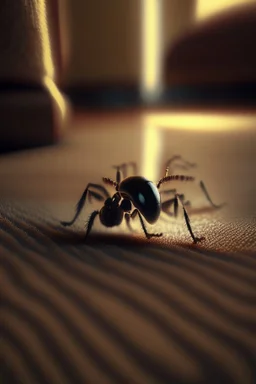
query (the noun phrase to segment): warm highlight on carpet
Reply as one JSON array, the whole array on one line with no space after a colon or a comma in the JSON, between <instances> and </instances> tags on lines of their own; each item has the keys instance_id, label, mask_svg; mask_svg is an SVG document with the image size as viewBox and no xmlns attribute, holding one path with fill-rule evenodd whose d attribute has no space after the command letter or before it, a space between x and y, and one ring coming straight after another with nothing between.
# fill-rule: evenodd
<instances>
[{"instance_id":1,"label":"warm highlight on carpet","mask_svg":"<svg viewBox=\"0 0 256 384\"><path fill-rule=\"evenodd\" d=\"M142 236L135 239L128 235L92 235L88 245L84 243L82 230L62 229L54 220L46 222L42 216L42 208L38 211L5 204L1 209L0 233L2 266L2 350L4 361L4 383L191 383L253 383L255 379L255 306L256 256L249 252L228 253L209 251L202 245L190 246L190 242L169 247L158 242L145 240ZM248 234L248 239L255 238L255 231ZM255 222L247 228L255 228ZM46 218L50 214L45 210Z\"/></svg>"},{"instance_id":2,"label":"warm highlight on carpet","mask_svg":"<svg viewBox=\"0 0 256 384\"><path fill-rule=\"evenodd\" d=\"M0 204L1 305L1 325L2 383L43 384L135 384L254 384L256 380L256 338L255 334L256 316L256 223L253 175L254 163L249 150L252 140L248 138L248 147L243 147L239 138L239 148L245 148L245 156L236 163L220 158L221 154L232 157L234 143L227 155L231 137L215 141L216 145L202 145L206 152L201 160L196 158L198 152L190 153L187 157L210 169L204 176L216 203L228 201L228 205L220 210L211 209L204 197L194 200L186 189L186 194L193 203L190 212L191 224L196 236L205 236L205 242L193 245L181 212L177 219L163 215L153 228L148 225L149 231L164 232L163 238L146 240L138 222L132 223L135 230L132 234L123 225L110 231L97 222L86 242L84 238L85 221L90 213L103 203L89 204L75 225L67 228L61 226L59 221L72 219L75 204L89 181L100 182L101 176L114 177L112 166L130 158L140 161L127 145L133 133L127 130L127 140L120 141L119 128L109 132L95 128L73 137L68 143L55 147L5 155L0 160L0 175L1 179ZM208 158L207 153L220 147L220 156ZM117 139L124 144L116 147ZM188 148L193 148L190 138ZM176 140L172 131L171 138Z\"/></svg>"}]
</instances>

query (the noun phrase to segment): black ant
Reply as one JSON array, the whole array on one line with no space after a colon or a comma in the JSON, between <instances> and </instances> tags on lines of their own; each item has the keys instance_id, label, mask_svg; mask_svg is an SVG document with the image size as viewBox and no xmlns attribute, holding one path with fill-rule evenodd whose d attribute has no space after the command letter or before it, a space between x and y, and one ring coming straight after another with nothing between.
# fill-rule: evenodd
<instances>
[{"instance_id":1,"label":"black ant","mask_svg":"<svg viewBox=\"0 0 256 384\"><path fill-rule=\"evenodd\" d=\"M184 195L176 193L176 190L170 190L166 192L174 192L174 198L162 203L159 191L160 186L165 183L175 180L184 181L194 181L194 177L182 175L169 175L169 167L166 168L165 176L158 181L157 185L142 176L132 176L124 178L121 182L121 168L126 177L127 165L130 164L136 169L135 163L127 163L116 167L116 181L103 177L103 182L108 185L114 187L116 191L112 197L104 186L97 184L89 183L77 204L74 218L68 222L61 222L62 225L69 226L75 222L85 204L87 196L89 200L93 197L99 201L105 200L103 207L99 210L93 211L88 220L85 238L89 235L96 217L99 216L101 222L104 226L109 227L117 226L121 224L124 217L129 228L130 228L130 219L138 216L145 235L149 240L152 237L161 237L163 233L148 233L144 220L151 224L155 223L158 219L162 210L166 212L168 207L174 204L174 215L177 216L179 202L181 203L186 224L194 243L196 243L204 239L203 237L198 238L194 234L191 227L189 217L185 207L184 199ZM208 200L215 208L221 207L216 205L211 200L209 195L201 181L200 185ZM193 166L193 164L187 162L187 166ZM91 188L96 188L98 192L91 190Z\"/></svg>"}]
</instances>

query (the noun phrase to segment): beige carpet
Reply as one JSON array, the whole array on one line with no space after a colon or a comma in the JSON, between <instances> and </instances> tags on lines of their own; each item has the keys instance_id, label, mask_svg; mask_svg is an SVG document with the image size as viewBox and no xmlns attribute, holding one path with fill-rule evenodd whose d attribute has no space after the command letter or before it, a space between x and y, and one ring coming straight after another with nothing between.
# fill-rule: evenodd
<instances>
[{"instance_id":1,"label":"beige carpet","mask_svg":"<svg viewBox=\"0 0 256 384\"><path fill-rule=\"evenodd\" d=\"M205 199L191 210L191 223L196 234L207 239L198 245L193 245L181 216L176 220L163 216L154 228L164 232L163 238L147 241L138 224L134 224L135 233L131 233L123 226L108 231L97 222L88 241L84 242L84 224L89 213L99 205L88 206L75 225L69 228L60 227L59 221L71 219L74 207L88 181L100 181L100 175L114 177L111 165L123 156L127 160L126 144L114 154L111 144L101 156L110 150L111 155L100 168L99 160L93 153L97 145L89 140L93 135L79 132L59 147L6 155L0 159L1 189L0 214L0 250L2 266L1 276L2 296L1 325L2 329L1 348L3 363L2 383L90 383L94 384L113 383L167 383L228 383L253 384L256 380L256 339L255 335L256 315L256 217L254 209L240 210L230 213L230 206L218 211L209 208ZM89 165L85 162L89 155L93 156Z\"/></svg>"}]
</instances>

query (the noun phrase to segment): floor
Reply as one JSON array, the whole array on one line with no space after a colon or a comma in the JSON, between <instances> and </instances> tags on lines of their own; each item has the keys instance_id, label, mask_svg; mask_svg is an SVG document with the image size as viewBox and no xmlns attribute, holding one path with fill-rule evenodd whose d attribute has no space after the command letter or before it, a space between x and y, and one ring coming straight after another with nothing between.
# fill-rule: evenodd
<instances>
[{"instance_id":1,"label":"floor","mask_svg":"<svg viewBox=\"0 0 256 384\"><path fill-rule=\"evenodd\" d=\"M161 113L129 112L92 114L87 112L78 114L62 142L55 146L1 155L0 160L0 251L3 267L1 278L3 290L2 326L3 330L2 349L4 353L4 382L21 383L229 383L253 384L256 379L255 339L256 257L256 186L254 173L256 133L254 114L214 114L184 113L180 112ZM70 227L60 226L60 220L72 220L76 204L89 182L102 183L102 176L116 179L114 166L127 162L136 162L139 174L155 182L165 176L168 159L177 154L184 158L171 164L168 172L194 176L195 182L170 182L162 190L175 188L192 203L188 209L192 229L196 236L206 238L201 242L194 245L187 229L181 208L177 219L163 214L153 226L147 224L148 231L163 232L163 237L147 240L138 220L132 222L133 232L124 223L111 229L105 228L97 220L85 242L85 227L89 214L102 206L103 202L88 203L75 224ZM211 206L199 185L200 179L204 182L215 204L227 203L217 210ZM193 168L187 162L196 164Z\"/></svg>"}]
</instances>

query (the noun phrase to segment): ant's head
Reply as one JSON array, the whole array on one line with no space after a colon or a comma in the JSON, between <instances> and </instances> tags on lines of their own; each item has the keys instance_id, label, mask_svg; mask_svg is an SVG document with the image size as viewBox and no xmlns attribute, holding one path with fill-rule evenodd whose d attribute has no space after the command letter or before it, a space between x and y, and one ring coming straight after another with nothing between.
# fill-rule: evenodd
<instances>
[{"instance_id":1,"label":"ant's head","mask_svg":"<svg viewBox=\"0 0 256 384\"><path fill-rule=\"evenodd\" d=\"M114 194L112 198L107 198L105 201L104 206L109 209L113 209L117 207L118 207L119 203L121 199L121 196L117 193L115 194Z\"/></svg>"},{"instance_id":2,"label":"ant's head","mask_svg":"<svg viewBox=\"0 0 256 384\"><path fill-rule=\"evenodd\" d=\"M107 198L105 201L104 206L108 208L111 208L112 204L112 198Z\"/></svg>"},{"instance_id":3,"label":"ant's head","mask_svg":"<svg viewBox=\"0 0 256 384\"><path fill-rule=\"evenodd\" d=\"M103 207L100 212L100 219L103 225L107 227L111 227L117 225L118 225L122 222L123 216L123 212L119 204L121 197L119 193L115 193L112 198L108 198L106 199Z\"/></svg>"}]
</instances>

